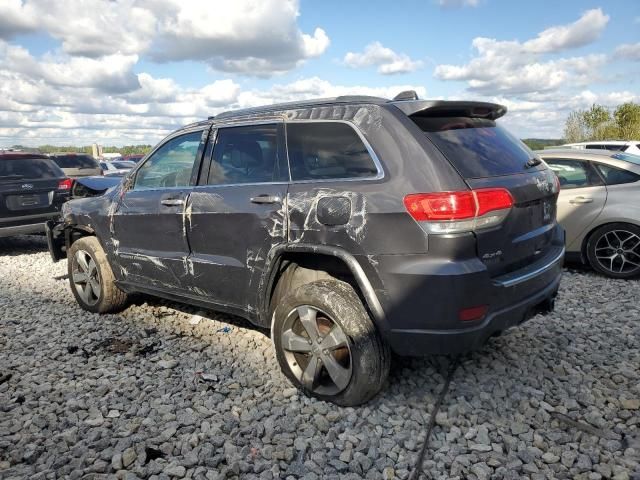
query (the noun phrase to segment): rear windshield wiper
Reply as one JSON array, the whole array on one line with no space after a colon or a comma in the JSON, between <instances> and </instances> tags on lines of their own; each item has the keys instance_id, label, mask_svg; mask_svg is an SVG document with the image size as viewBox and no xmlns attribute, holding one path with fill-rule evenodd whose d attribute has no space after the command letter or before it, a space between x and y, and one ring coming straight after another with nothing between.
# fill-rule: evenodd
<instances>
[{"instance_id":1,"label":"rear windshield wiper","mask_svg":"<svg viewBox=\"0 0 640 480\"><path fill-rule=\"evenodd\" d=\"M541 164L543 162L538 158L530 158L525 164L525 168L532 168Z\"/></svg>"}]
</instances>

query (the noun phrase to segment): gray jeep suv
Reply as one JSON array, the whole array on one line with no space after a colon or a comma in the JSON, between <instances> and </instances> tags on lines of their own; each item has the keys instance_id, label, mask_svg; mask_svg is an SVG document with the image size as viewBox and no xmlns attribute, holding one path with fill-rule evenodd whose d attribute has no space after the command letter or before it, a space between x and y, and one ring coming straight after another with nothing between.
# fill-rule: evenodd
<instances>
[{"instance_id":1,"label":"gray jeep suv","mask_svg":"<svg viewBox=\"0 0 640 480\"><path fill-rule=\"evenodd\" d=\"M124 307L129 293L140 292L237 314L260 326L270 328L278 361L285 375L304 392L341 405L355 405L368 400L381 389L388 374L391 351L401 355L460 353L478 347L489 337L526 320L532 313L553 309L564 253L564 233L556 221L557 177L529 149L495 122L507 111L502 105L476 102L425 101L408 94L406 100L353 96L277 105L223 113L168 135L117 187L102 196L70 201L65 206L63 223L49 226L50 250L55 260L67 254L71 289L81 307L92 312L112 312Z\"/></svg>"}]
</instances>

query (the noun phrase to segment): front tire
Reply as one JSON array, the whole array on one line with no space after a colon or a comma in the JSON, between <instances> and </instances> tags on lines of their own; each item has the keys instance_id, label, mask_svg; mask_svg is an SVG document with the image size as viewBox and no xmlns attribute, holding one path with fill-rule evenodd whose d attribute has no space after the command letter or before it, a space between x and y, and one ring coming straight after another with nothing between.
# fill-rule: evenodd
<instances>
[{"instance_id":1,"label":"front tire","mask_svg":"<svg viewBox=\"0 0 640 480\"><path fill-rule=\"evenodd\" d=\"M369 400L381 390L388 376L390 359L389 349L380 337L360 299L354 290L348 283L333 279L312 282L301 286L285 296L275 310L272 335L278 361L283 372L294 385L308 395L343 406L356 406Z\"/></svg>"},{"instance_id":2,"label":"front tire","mask_svg":"<svg viewBox=\"0 0 640 480\"><path fill-rule=\"evenodd\" d=\"M68 273L71 289L79 305L85 310L95 313L108 313L120 311L127 305L127 294L116 286L114 276L103 249L96 237L91 236L81 238L72 244L68 253Z\"/></svg>"},{"instance_id":3,"label":"front tire","mask_svg":"<svg viewBox=\"0 0 640 480\"><path fill-rule=\"evenodd\" d=\"M640 227L625 223L612 223L598 228L589 238L586 248L588 261L593 269L611 278L626 279L640 276Z\"/></svg>"}]
</instances>

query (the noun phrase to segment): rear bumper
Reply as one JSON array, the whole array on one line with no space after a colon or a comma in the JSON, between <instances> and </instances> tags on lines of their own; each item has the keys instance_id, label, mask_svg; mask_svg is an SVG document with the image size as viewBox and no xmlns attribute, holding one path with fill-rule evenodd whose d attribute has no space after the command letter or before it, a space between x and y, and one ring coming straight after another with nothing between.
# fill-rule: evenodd
<instances>
[{"instance_id":1,"label":"rear bumper","mask_svg":"<svg viewBox=\"0 0 640 480\"><path fill-rule=\"evenodd\" d=\"M45 222L55 219L57 219L61 216L59 212L53 212L53 213L42 215L32 215L22 218L21 217L5 219L8 224L9 220L13 225L4 225L0 222L0 237L7 237L17 235L43 233L45 232Z\"/></svg>"},{"instance_id":2,"label":"rear bumper","mask_svg":"<svg viewBox=\"0 0 640 480\"><path fill-rule=\"evenodd\" d=\"M509 328L520 324L538 313L549 313L555 308L555 299L559 286L561 274L559 272L550 284L543 289L515 304L489 314L481 323L468 328L443 330L411 330L391 329L387 339L395 352L402 355L413 356L432 354L459 354L475 350L480 347L492 336L499 334Z\"/></svg>"},{"instance_id":3,"label":"rear bumper","mask_svg":"<svg viewBox=\"0 0 640 480\"><path fill-rule=\"evenodd\" d=\"M381 332L394 351L399 355L454 354L463 353L480 347L488 338L525 321L536 313L553 309L560 281L564 259L564 232L559 228L554 244L542 258L517 271L497 277L491 277L483 263L477 258L467 259L433 258L428 255L400 255L379 256L374 259L378 262L377 270L383 286L381 301L385 316L385 325L381 328ZM461 311L476 307L486 307L486 314L478 320L466 321L461 320Z\"/></svg>"}]
</instances>

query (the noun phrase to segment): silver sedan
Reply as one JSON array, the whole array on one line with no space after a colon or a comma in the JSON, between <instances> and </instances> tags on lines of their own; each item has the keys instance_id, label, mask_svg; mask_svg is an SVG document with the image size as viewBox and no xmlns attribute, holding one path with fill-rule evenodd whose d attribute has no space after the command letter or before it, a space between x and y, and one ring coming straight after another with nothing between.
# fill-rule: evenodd
<instances>
[{"instance_id":1,"label":"silver sedan","mask_svg":"<svg viewBox=\"0 0 640 480\"><path fill-rule=\"evenodd\" d=\"M590 265L597 271L614 278L630 278L640 275L640 156L613 151L593 150L573 150L561 149L536 152L559 177L561 188L557 206L557 218L566 231L567 259L572 257Z\"/></svg>"}]
</instances>

